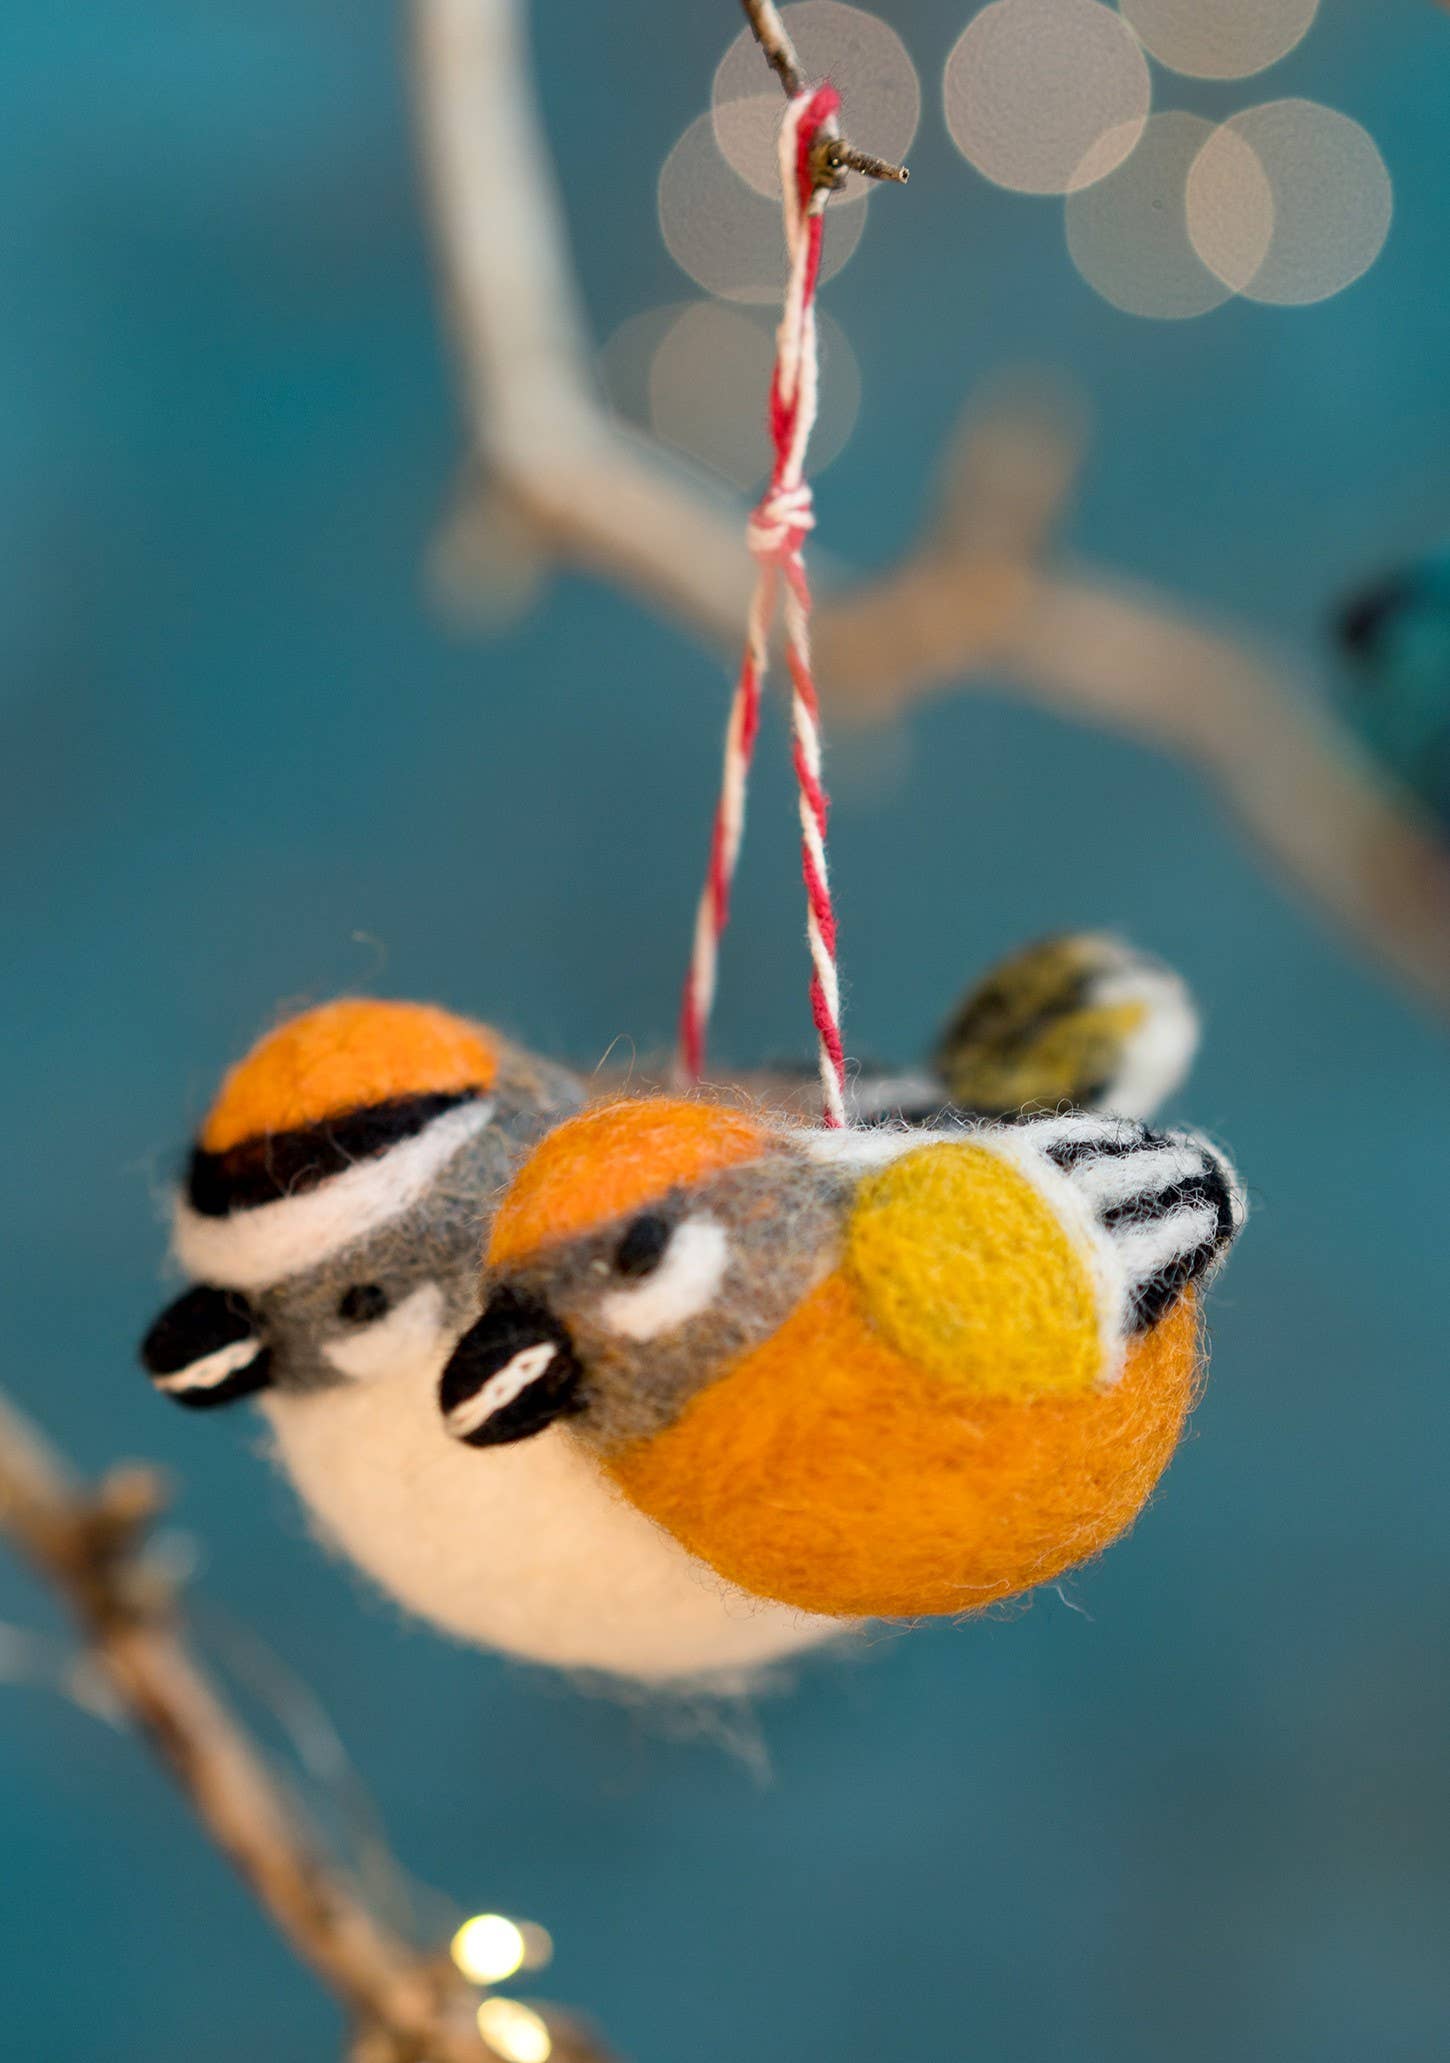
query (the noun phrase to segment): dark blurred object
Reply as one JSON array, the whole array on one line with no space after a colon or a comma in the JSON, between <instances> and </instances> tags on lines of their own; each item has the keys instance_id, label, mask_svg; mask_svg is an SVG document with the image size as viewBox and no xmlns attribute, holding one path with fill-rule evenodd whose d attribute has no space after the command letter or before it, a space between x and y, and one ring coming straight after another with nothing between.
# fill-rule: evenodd
<instances>
[{"instance_id":1,"label":"dark blurred object","mask_svg":"<svg viewBox=\"0 0 1450 2063\"><path fill-rule=\"evenodd\" d=\"M1363 591L1342 608L1337 624L1338 640L1351 666L1350 687L1343 697L1344 716L1375 756L1445 826L1450 826L1450 545L1449 541L1414 566Z\"/></svg>"}]
</instances>

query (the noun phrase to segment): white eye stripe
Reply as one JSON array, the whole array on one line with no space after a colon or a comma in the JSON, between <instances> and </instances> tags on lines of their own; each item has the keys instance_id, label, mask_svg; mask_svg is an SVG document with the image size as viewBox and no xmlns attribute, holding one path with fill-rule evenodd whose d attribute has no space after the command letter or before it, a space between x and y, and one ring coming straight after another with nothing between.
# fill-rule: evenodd
<instances>
[{"instance_id":1,"label":"white eye stripe","mask_svg":"<svg viewBox=\"0 0 1450 2063\"><path fill-rule=\"evenodd\" d=\"M157 1389L173 1394L216 1388L252 1362L261 1350L261 1341L253 1336L230 1343L200 1358L174 1373L151 1377Z\"/></svg>"},{"instance_id":2,"label":"white eye stripe","mask_svg":"<svg viewBox=\"0 0 1450 2063\"><path fill-rule=\"evenodd\" d=\"M491 1121L495 1106L491 1099L464 1104L441 1115L418 1134L377 1157L360 1162L311 1190L216 1219L197 1212L180 1196L175 1212L174 1251L186 1270L198 1279L233 1289L258 1290L317 1266L331 1254L367 1235L420 1200L446 1163Z\"/></svg>"},{"instance_id":3,"label":"white eye stripe","mask_svg":"<svg viewBox=\"0 0 1450 2063\"><path fill-rule=\"evenodd\" d=\"M548 1372L559 1351L555 1341L540 1341L520 1350L501 1368L495 1371L476 1394L453 1408L446 1417L447 1430L457 1438L466 1439L487 1421L515 1401L522 1392Z\"/></svg>"},{"instance_id":4,"label":"white eye stripe","mask_svg":"<svg viewBox=\"0 0 1450 2063\"><path fill-rule=\"evenodd\" d=\"M601 1301L600 1316L608 1329L640 1342L651 1340L681 1327L712 1304L728 1266L729 1242L724 1227L710 1217L698 1216L685 1219L672 1234L661 1261L646 1279L630 1287L612 1291Z\"/></svg>"},{"instance_id":5,"label":"white eye stripe","mask_svg":"<svg viewBox=\"0 0 1450 2063\"><path fill-rule=\"evenodd\" d=\"M388 1376L394 1369L414 1364L421 1355L440 1352L445 1341L443 1292L437 1282L425 1282L378 1320L364 1325L352 1335L327 1341L322 1349L327 1361L341 1373L355 1380L372 1380Z\"/></svg>"}]
</instances>

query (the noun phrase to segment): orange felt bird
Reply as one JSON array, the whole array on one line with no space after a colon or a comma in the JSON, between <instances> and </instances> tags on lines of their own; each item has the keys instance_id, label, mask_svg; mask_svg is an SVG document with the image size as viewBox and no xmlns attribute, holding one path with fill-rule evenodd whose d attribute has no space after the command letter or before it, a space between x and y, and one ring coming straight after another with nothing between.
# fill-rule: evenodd
<instances>
[{"instance_id":1,"label":"orange felt bird","mask_svg":"<svg viewBox=\"0 0 1450 2063\"><path fill-rule=\"evenodd\" d=\"M488 1238L484 1312L457 1347L441 1380L440 1407L454 1436L480 1448L560 1434L590 1452L627 1499L727 1581L755 1596L834 1618L962 1613L1051 1578L1105 1546L1134 1520L1171 1456L1192 1400L1201 1360L1199 1292L1243 1223L1243 1197L1228 1163L1205 1140L1080 1111L918 1130L818 1131L692 1100L643 1099L589 1110L563 1123L531 1153L505 1195Z\"/></svg>"}]
</instances>

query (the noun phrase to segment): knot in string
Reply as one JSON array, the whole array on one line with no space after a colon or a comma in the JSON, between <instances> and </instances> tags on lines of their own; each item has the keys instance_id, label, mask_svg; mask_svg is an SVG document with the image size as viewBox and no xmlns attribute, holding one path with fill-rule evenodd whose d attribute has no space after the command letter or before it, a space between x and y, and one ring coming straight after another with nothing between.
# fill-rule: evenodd
<instances>
[{"instance_id":1,"label":"knot in string","mask_svg":"<svg viewBox=\"0 0 1450 2063\"><path fill-rule=\"evenodd\" d=\"M815 525L812 491L806 482L801 481L792 486L770 486L752 515L747 526L747 542L752 553L759 561L776 561L798 555L806 537Z\"/></svg>"}]
</instances>

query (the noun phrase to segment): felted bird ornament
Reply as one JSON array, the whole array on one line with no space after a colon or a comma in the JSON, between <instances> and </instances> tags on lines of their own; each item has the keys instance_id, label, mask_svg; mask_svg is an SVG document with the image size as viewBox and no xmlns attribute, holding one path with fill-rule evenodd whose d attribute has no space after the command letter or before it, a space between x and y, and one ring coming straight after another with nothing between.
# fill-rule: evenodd
<instances>
[{"instance_id":1,"label":"felted bird ornament","mask_svg":"<svg viewBox=\"0 0 1450 2063\"><path fill-rule=\"evenodd\" d=\"M180 1404L203 1410L254 1397L271 1427L274 1449L324 1535L402 1602L460 1636L551 1662L649 1677L744 1671L839 1630L735 1592L617 1494L577 1443L552 1441L496 1455L483 1481L477 1459L440 1435L435 1394L444 1363L479 1312L478 1258L499 1196L529 1147L585 1101L581 1082L470 1020L418 1003L345 999L303 1013L268 1033L228 1076L199 1133L175 1207L174 1253L194 1282L151 1326L141 1356L157 1388ZM1194 1013L1177 976L1108 939L1052 940L995 969L957 1014L936 1067L911 1076L866 1075L853 1085L859 1117L937 1116L950 1100L949 1080L1057 1097L1071 1053L1083 1056L1072 1084L1090 1093L1104 1069L1102 984L1112 986L1113 1079L1143 1069L1131 1056L1156 1047L1160 1080L1184 1070L1195 1039Z\"/></svg>"},{"instance_id":2,"label":"felted bird ornament","mask_svg":"<svg viewBox=\"0 0 1450 2063\"><path fill-rule=\"evenodd\" d=\"M1190 1405L1200 1364L1201 1292L1242 1223L1242 1195L1226 1160L1201 1138L1078 1111L938 1129L814 1130L695 1100L648 1099L589 1109L555 1129L521 1167L496 1215L487 1248L486 1305L443 1371L439 1408L457 1440L481 1449L552 1443L585 1452L622 1495L739 1591L827 1619L963 1613L1050 1579L1105 1546L1134 1520L1171 1456Z\"/></svg>"},{"instance_id":3,"label":"felted bird ornament","mask_svg":"<svg viewBox=\"0 0 1450 2063\"><path fill-rule=\"evenodd\" d=\"M197 1139L175 1208L174 1252L195 1283L160 1315L141 1347L154 1384L179 1404L206 1409L254 1396L270 1428L274 1451L323 1535L401 1602L461 1636L552 1662L650 1671L654 1657L683 1658L684 1668L749 1668L814 1638L794 1612L743 1612L662 1532L601 1488L595 1470L568 1448L510 1457L481 1484L476 1464L439 1432L435 1399L440 1369L478 1311L477 1257L497 1197L526 1148L584 1099L569 1073L530 1057L483 1025L416 1003L344 999L304 1013L267 1034L227 1077Z\"/></svg>"}]
</instances>

